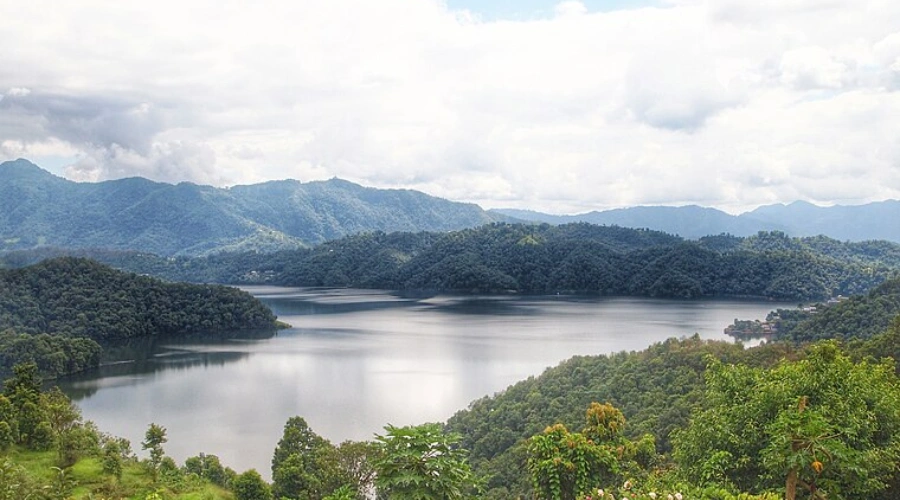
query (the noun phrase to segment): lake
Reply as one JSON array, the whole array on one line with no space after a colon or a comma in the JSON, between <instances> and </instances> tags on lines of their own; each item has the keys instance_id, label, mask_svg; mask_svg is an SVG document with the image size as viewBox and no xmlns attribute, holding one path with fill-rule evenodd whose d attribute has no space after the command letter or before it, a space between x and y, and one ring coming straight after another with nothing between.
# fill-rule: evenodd
<instances>
[{"instance_id":1,"label":"lake","mask_svg":"<svg viewBox=\"0 0 900 500\"><path fill-rule=\"evenodd\" d=\"M402 425L443 421L475 399L491 394L575 355L589 355L641 349L665 339L699 334L702 338L727 339L722 330L735 319L763 319L768 311L786 304L746 301L694 301L556 296L454 296L406 297L381 291L263 287L247 287L292 328L273 335L248 332L227 338L143 339L117 350L117 356L127 360L58 383L79 404L86 419L93 420L104 431L130 439L136 452L151 421L167 428L166 453L180 462L199 453L214 454L238 472L254 467L268 478L272 454L288 417L303 416L315 432L335 442L370 439L387 424Z\"/></svg>"}]
</instances>

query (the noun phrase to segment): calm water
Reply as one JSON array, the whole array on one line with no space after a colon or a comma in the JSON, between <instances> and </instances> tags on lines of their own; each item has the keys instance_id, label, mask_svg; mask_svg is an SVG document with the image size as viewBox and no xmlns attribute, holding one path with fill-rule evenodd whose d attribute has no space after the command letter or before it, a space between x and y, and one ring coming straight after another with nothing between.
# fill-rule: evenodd
<instances>
[{"instance_id":1,"label":"calm water","mask_svg":"<svg viewBox=\"0 0 900 500\"><path fill-rule=\"evenodd\" d=\"M288 417L303 415L315 432L333 441L369 439L386 424L402 425L444 420L476 398L493 393L576 354L593 354L642 349L657 341L699 333L702 338L726 339L722 329L736 318L762 318L780 303L735 301L670 301L629 298L516 297L453 297L405 298L386 293L367 291L256 287L247 289L268 304L282 320L294 326L273 336L243 335L225 340L148 340L122 349L121 356L137 361L116 364L60 384L78 403L87 419L95 421L104 431L130 439L137 451L149 422L168 428L167 453L180 462L200 452L218 455L224 463L239 471L253 467L268 476L272 453Z\"/></svg>"}]
</instances>

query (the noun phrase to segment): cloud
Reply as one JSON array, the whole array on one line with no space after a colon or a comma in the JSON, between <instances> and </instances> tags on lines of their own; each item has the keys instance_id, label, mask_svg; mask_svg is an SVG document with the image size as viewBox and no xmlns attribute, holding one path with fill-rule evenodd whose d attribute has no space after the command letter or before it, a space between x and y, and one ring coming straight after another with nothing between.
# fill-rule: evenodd
<instances>
[{"instance_id":1,"label":"cloud","mask_svg":"<svg viewBox=\"0 0 900 500\"><path fill-rule=\"evenodd\" d=\"M588 13L587 7L582 2L574 0L567 1L564 1L557 4L554 9L557 16L561 17L565 16L582 15Z\"/></svg>"},{"instance_id":2,"label":"cloud","mask_svg":"<svg viewBox=\"0 0 900 500\"><path fill-rule=\"evenodd\" d=\"M782 82L799 90L818 89L839 89L847 85L851 76L851 69L847 63L837 60L835 55L820 47L803 47L786 51L782 56L780 66Z\"/></svg>"},{"instance_id":3,"label":"cloud","mask_svg":"<svg viewBox=\"0 0 900 500\"><path fill-rule=\"evenodd\" d=\"M900 197L900 151L891 132L900 129L900 3L883 0L674 1L663 7L589 13L577 0L547 5L557 15L519 21L482 21L477 12L453 11L437 0L348 0L230 4L199 0L186 9L181 4L85 1L74 4L38 0L18 5L0 4L0 38L20 41L0 58L0 156L51 156L72 158L63 174L84 181L136 175L172 182L183 181L224 185L291 177L308 180L337 176L379 187L408 187L489 206L515 206L554 211L576 211L643 203L700 203L728 208L799 199L823 202Z\"/></svg>"},{"instance_id":4,"label":"cloud","mask_svg":"<svg viewBox=\"0 0 900 500\"><path fill-rule=\"evenodd\" d=\"M22 92L6 94L17 99L8 99L2 105L5 116L16 116L18 123L4 123L0 132L7 136L17 134L12 128L24 128L19 134L30 140L51 136L76 144L87 144L107 148L116 145L142 153L148 152L153 136L165 128L164 120L161 112L153 106L130 97L115 97L82 93L77 95L58 94L41 92Z\"/></svg>"},{"instance_id":5,"label":"cloud","mask_svg":"<svg viewBox=\"0 0 900 500\"><path fill-rule=\"evenodd\" d=\"M715 56L692 51L688 52L663 49L637 58L632 63L625 77L626 88L624 101L627 109L636 120L654 127L673 130L693 131L703 126L709 118L727 108L740 104L743 98L739 84L721 81L717 74ZM683 78L683 74L692 74L690 79Z\"/></svg>"},{"instance_id":6,"label":"cloud","mask_svg":"<svg viewBox=\"0 0 900 500\"><path fill-rule=\"evenodd\" d=\"M67 177L79 181L96 181L106 179L138 176L160 181L175 183L186 181L201 184L221 184L221 179L216 168L216 155L211 148L203 144L175 142L156 143L151 150L143 155L115 144L109 147L86 151L86 155L67 167L65 171Z\"/></svg>"}]
</instances>

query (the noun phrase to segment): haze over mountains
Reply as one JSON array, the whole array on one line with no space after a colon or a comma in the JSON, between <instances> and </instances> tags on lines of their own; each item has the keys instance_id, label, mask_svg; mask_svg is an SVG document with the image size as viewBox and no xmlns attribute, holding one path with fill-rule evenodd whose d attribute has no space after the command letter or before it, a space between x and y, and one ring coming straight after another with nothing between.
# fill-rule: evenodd
<instances>
[{"instance_id":1,"label":"haze over mountains","mask_svg":"<svg viewBox=\"0 0 900 500\"><path fill-rule=\"evenodd\" d=\"M175 185L131 178L93 183L78 183L55 176L25 159L0 163L0 252L41 247L132 249L164 255L194 255L243 250L270 251L314 245L350 234L369 231L450 231L496 222L520 220L558 224L578 222L658 230L690 239L725 233L741 237L775 229L793 236L825 235L840 240L858 241L878 239L900 242L900 201L886 201L857 206L819 207L805 202L765 206L737 216L712 208L647 206L571 215L553 215L530 211L506 209L486 211L476 205L449 201L416 191L366 188L340 179L304 183L293 180L272 181L259 184L221 188L185 183Z\"/></svg>"},{"instance_id":2,"label":"haze over mountains","mask_svg":"<svg viewBox=\"0 0 900 500\"><path fill-rule=\"evenodd\" d=\"M490 214L474 204L457 203L409 190L391 190L367 188L339 179L309 183L287 180L224 189L187 183L173 185L140 178L131 178L93 183L77 183L56 176L23 159L0 164L0 251L49 246L72 248L134 249L165 255L192 255L231 250L254 250L265 251L313 245L349 234L366 231L450 231L509 219L499 214Z\"/></svg>"},{"instance_id":3,"label":"haze over mountains","mask_svg":"<svg viewBox=\"0 0 900 500\"><path fill-rule=\"evenodd\" d=\"M553 215L523 210L499 209L492 212L524 220L557 224L577 222L658 230L690 239L726 233L736 236L749 236L762 231L782 231L792 236L808 236L825 235L835 239L852 241L881 240L900 242L900 201L888 200L855 206L842 206L822 207L801 201L786 204L767 205L739 215L732 215L716 209L692 205L679 207L661 206L645 206L592 212L576 215Z\"/></svg>"}]
</instances>

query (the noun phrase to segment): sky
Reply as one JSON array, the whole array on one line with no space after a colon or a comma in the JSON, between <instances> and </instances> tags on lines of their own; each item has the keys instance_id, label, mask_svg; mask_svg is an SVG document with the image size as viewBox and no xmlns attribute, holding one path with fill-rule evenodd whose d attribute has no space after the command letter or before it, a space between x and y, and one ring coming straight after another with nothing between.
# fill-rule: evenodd
<instances>
[{"instance_id":1,"label":"sky","mask_svg":"<svg viewBox=\"0 0 900 500\"><path fill-rule=\"evenodd\" d=\"M522 208L554 213L574 213L637 205L703 205L737 213L763 205L803 200L822 205L845 205L900 198L900 2L893 0L636 0L562 1L436 0L102 1L0 1L0 161L22 157L73 181L94 181L140 176L159 181L227 186L290 178L306 182L337 177L373 187L414 189L452 200L478 203L485 208Z\"/></svg>"}]
</instances>

